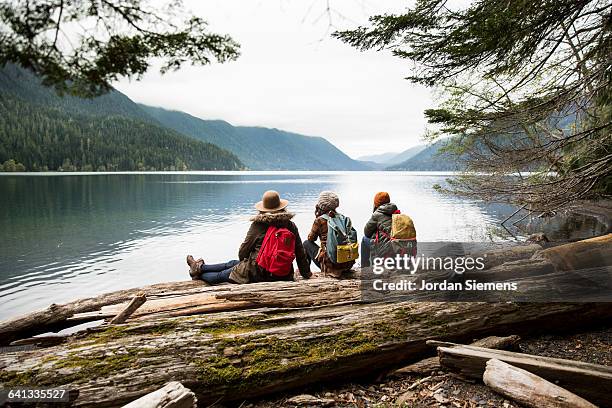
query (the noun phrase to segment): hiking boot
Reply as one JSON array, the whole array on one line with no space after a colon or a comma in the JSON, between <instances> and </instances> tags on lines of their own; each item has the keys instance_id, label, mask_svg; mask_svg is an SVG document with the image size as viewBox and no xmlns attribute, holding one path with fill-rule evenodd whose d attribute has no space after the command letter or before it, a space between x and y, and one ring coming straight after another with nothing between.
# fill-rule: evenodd
<instances>
[{"instance_id":1,"label":"hiking boot","mask_svg":"<svg viewBox=\"0 0 612 408\"><path fill-rule=\"evenodd\" d=\"M201 258L196 261L191 255L188 255L186 260L190 268L190 276L193 278L198 278L201 273L201 267L204 263L203 259Z\"/></svg>"}]
</instances>

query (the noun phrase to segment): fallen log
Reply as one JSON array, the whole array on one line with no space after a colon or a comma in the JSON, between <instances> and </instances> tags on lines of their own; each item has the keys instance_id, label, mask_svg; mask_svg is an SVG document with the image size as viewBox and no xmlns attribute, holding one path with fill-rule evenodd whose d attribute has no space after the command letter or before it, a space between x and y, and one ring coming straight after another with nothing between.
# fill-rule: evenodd
<instances>
[{"instance_id":1,"label":"fallen log","mask_svg":"<svg viewBox=\"0 0 612 408\"><path fill-rule=\"evenodd\" d=\"M520 340L520 336L513 335L504 337L491 336L475 341L469 345L480 347L494 349L503 349L507 350L516 348ZM435 356L417 362L397 370L392 374L397 374L401 375L408 374L430 374L431 372L440 370L441 368L439 357ZM426 343L431 346L431 340Z\"/></svg>"},{"instance_id":2,"label":"fallen log","mask_svg":"<svg viewBox=\"0 0 612 408\"><path fill-rule=\"evenodd\" d=\"M493 267L501 265L508 262L511 262L529 258L538 251L542 250L542 246L538 244L532 243L532 244L509 246L511 247L497 249L486 252L486 257L485 254L476 253L472 254L473 257L484 256L484 261L485 269L489 269Z\"/></svg>"},{"instance_id":3,"label":"fallen log","mask_svg":"<svg viewBox=\"0 0 612 408\"><path fill-rule=\"evenodd\" d=\"M526 370L556 384L572 392L585 399L603 407L612 407L612 401L609 397L609 391L612 387L612 367L562 359L545 357L457 344L438 347L438 354L442 365L469 378L481 379L485 370L487 360L496 359Z\"/></svg>"},{"instance_id":4,"label":"fallen log","mask_svg":"<svg viewBox=\"0 0 612 408\"><path fill-rule=\"evenodd\" d=\"M0 322L0 345L6 345L15 340L62 329L83 323L104 319L110 319L126 307L128 302L141 291L147 294L147 302L133 314L132 319L161 318L192 314L224 312L259 307L304 307L360 300L359 280L337 280L329 278L301 281L299 285L293 282L281 282L246 285L231 285L209 286L202 281L174 282L118 291L58 305L54 304L45 309Z\"/></svg>"},{"instance_id":5,"label":"fallen log","mask_svg":"<svg viewBox=\"0 0 612 408\"><path fill-rule=\"evenodd\" d=\"M214 314L130 322L122 325L100 327L70 336L66 343L42 350L0 354L0 381L4 387L21 385L54 386L80 390L75 406L118 406L155 390L170 381L179 381L194 392L201 404L252 398L320 382L353 379L367 374L374 375L419 359L429 351L426 341L432 339L460 341L507 331L519 334L531 333L538 330L568 329L573 325L601 322L612 317L612 312L607 304L423 303L402 302L373 304L329 305L303 310L264 308Z\"/></svg>"},{"instance_id":6,"label":"fallen log","mask_svg":"<svg viewBox=\"0 0 612 408\"><path fill-rule=\"evenodd\" d=\"M124 309L112 319L110 320L109 324L119 324L123 323L141 306L146 302L146 296L144 292L141 292L136 295Z\"/></svg>"},{"instance_id":7,"label":"fallen log","mask_svg":"<svg viewBox=\"0 0 612 408\"><path fill-rule=\"evenodd\" d=\"M552 263L557 271L567 271L612 265L612 234L605 235L576 242L545 249L537 252L533 256L533 258L540 259L545 259Z\"/></svg>"},{"instance_id":8,"label":"fallen log","mask_svg":"<svg viewBox=\"0 0 612 408\"><path fill-rule=\"evenodd\" d=\"M548 381L525 370L513 366L497 359L492 359L486 362L486 369L483 376L484 383L498 393L523 405L534 408L597 408L595 405L580 397Z\"/></svg>"},{"instance_id":9,"label":"fallen log","mask_svg":"<svg viewBox=\"0 0 612 408\"><path fill-rule=\"evenodd\" d=\"M123 408L197 408L197 399L194 393L179 382L170 382L163 387L132 402L124 406Z\"/></svg>"}]
</instances>

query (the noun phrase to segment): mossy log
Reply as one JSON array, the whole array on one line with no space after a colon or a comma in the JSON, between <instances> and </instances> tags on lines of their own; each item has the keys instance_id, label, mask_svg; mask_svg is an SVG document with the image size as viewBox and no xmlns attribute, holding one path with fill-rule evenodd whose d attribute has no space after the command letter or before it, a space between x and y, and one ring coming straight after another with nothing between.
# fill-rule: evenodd
<instances>
[{"instance_id":1,"label":"mossy log","mask_svg":"<svg viewBox=\"0 0 612 408\"><path fill-rule=\"evenodd\" d=\"M195 393L200 403L205 405L218 401L252 398L317 382L344 380L393 369L418 359L429 351L425 340L434 339L462 341L491 334L510 333L522 334L540 330L567 329L573 324L584 324L610 318L612 311L606 304L430 303L415 302L346 305L330 305L308 310L292 310L268 308L133 322L121 325L98 328L73 335L63 344L43 349L0 354L0 381L4 387L22 385L63 387L79 390L76 406L118 406L151 392L170 381L179 381Z\"/></svg>"}]
</instances>

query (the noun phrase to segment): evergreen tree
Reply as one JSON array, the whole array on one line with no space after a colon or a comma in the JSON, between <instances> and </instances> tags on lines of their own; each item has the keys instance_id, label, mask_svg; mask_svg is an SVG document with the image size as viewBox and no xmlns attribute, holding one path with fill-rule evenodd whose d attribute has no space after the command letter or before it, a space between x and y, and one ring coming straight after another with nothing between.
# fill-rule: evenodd
<instances>
[{"instance_id":1,"label":"evergreen tree","mask_svg":"<svg viewBox=\"0 0 612 408\"><path fill-rule=\"evenodd\" d=\"M467 172L453 183L450 191L467 196L521 205L530 211L553 211L579 199L612 195L611 171L612 167L612 4L607 0L516 0L510 1L480 0L463 7L454 7L445 0L418 0L415 6L400 15L383 15L371 17L371 26L334 34L345 42L361 49L391 49L394 55L414 62L414 70L408 78L412 81L441 91L443 97L439 107L424 112L432 126L431 139L454 134L446 151L464 160Z\"/></svg>"},{"instance_id":2,"label":"evergreen tree","mask_svg":"<svg viewBox=\"0 0 612 408\"><path fill-rule=\"evenodd\" d=\"M138 78L150 68L150 60L155 58L163 62L161 73L180 68L186 62L198 65L209 64L213 59L222 62L235 59L239 56L239 45L228 36L210 33L204 20L188 12L179 0L158 8L159 2L143 0L91 0L69 1L42 0L16 1L0 0L0 68L7 63L18 64L33 71L42 77L45 85L54 86L59 92L85 96L95 96L112 90L110 83L120 77Z\"/></svg>"}]
</instances>

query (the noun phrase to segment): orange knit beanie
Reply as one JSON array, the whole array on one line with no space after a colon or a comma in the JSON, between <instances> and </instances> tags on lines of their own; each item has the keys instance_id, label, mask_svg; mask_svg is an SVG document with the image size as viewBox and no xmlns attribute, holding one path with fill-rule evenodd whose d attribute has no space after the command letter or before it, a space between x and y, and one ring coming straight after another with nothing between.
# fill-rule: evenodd
<instances>
[{"instance_id":1,"label":"orange knit beanie","mask_svg":"<svg viewBox=\"0 0 612 408\"><path fill-rule=\"evenodd\" d=\"M378 208L379 206L383 204L390 203L390 197L388 193L386 192L377 192L374 198L374 208Z\"/></svg>"}]
</instances>

